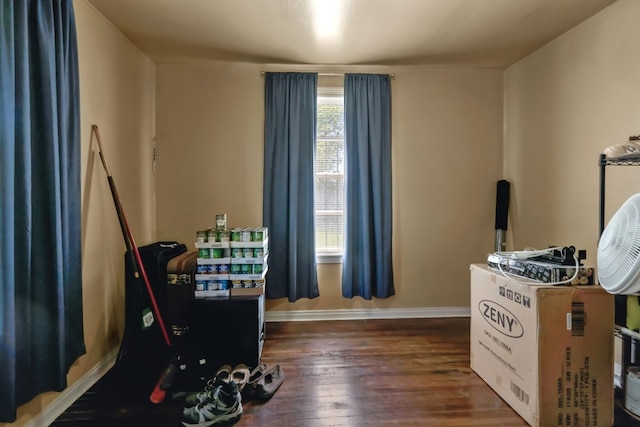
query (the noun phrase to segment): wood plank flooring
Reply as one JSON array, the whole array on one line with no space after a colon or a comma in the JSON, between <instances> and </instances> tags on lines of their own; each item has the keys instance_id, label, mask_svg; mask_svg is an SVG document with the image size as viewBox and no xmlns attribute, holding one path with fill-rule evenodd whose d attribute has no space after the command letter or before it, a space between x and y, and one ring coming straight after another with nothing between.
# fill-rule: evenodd
<instances>
[{"instance_id":1,"label":"wood plank flooring","mask_svg":"<svg viewBox=\"0 0 640 427\"><path fill-rule=\"evenodd\" d=\"M269 364L280 364L285 372L285 382L271 400L263 402L249 400L243 403L244 411L236 426L283 426L306 427L349 426L527 426L525 422L469 368L469 318L445 318L271 323L266 324L266 337L262 361ZM128 386L125 380L110 372L53 423L53 427L84 426L152 427L180 426L181 403L169 400L157 405L152 404L146 399L133 400L124 398ZM630 425L621 420L616 425Z\"/></svg>"}]
</instances>

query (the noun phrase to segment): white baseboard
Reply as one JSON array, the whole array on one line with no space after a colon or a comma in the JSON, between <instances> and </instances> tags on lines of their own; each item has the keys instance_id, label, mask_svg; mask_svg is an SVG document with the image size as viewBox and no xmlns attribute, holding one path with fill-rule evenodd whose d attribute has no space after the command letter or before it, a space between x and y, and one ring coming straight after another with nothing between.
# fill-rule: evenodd
<instances>
[{"instance_id":1,"label":"white baseboard","mask_svg":"<svg viewBox=\"0 0 640 427\"><path fill-rule=\"evenodd\" d=\"M118 348L111 352L102 360L70 386L64 390L40 413L24 426L26 427L45 427L51 424L67 409L104 375L114 364L118 353Z\"/></svg>"},{"instance_id":2,"label":"white baseboard","mask_svg":"<svg viewBox=\"0 0 640 427\"><path fill-rule=\"evenodd\" d=\"M299 321L347 320L382 319L417 318L463 317L470 317L470 307L425 307L423 308L391 309L347 309L325 310L306 310L284 311L267 311L264 319L268 322Z\"/></svg>"}]
</instances>

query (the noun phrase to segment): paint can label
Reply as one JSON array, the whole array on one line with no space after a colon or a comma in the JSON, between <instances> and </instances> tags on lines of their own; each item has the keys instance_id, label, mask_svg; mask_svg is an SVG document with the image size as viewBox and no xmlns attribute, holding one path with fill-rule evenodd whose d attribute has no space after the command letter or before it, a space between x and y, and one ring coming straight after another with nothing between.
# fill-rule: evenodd
<instances>
[{"instance_id":1,"label":"paint can label","mask_svg":"<svg viewBox=\"0 0 640 427\"><path fill-rule=\"evenodd\" d=\"M253 274L261 274L263 271L263 264L254 264L252 269Z\"/></svg>"},{"instance_id":2,"label":"paint can label","mask_svg":"<svg viewBox=\"0 0 640 427\"><path fill-rule=\"evenodd\" d=\"M252 229L251 236L251 241L257 242L265 240L264 239L264 229L260 227L253 230Z\"/></svg>"},{"instance_id":3,"label":"paint can label","mask_svg":"<svg viewBox=\"0 0 640 427\"><path fill-rule=\"evenodd\" d=\"M242 258L243 256L243 249L241 248L232 248L232 254L233 258Z\"/></svg>"},{"instance_id":4,"label":"paint can label","mask_svg":"<svg viewBox=\"0 0 640 427\"><path fill-rule=\"evenodd\" d=\"M206 248L200 248L198 252L198 257L201 258L206 259L210 259L210 249Z\"/></svg>"},{"instance_id":5,"label":"paint can label","mask_svg":"<svg viewBox=\"0 0 640 427\"><path fill-rule=\"evenodd\" d=\"M251 240L251 235L252 229L250 228L243 228L241 232L241 240L239 241L246 242L250 242Z\"/></svg>"},{"instance_id":6,"label":"paint can label","mask_svg":"<svg viewBox=\"0 0 640 427\"><path fill-rule=\"evenodd\" d=\"M227 218L226 214L216 214L216 229L218 230L222 230L226 229L227 223Z\"/></svg>"},{"instance_id":7,"label":"paint can label","mask_svg":"<svg viewBox=\"0 0 640 427\"><path fill-rule=\"evenodd\" d=\"M223 257L223 250L220 248L212 248L211 253L212 251L212 258L214 259L218 259Z\"/></svg>"}]
</instances>

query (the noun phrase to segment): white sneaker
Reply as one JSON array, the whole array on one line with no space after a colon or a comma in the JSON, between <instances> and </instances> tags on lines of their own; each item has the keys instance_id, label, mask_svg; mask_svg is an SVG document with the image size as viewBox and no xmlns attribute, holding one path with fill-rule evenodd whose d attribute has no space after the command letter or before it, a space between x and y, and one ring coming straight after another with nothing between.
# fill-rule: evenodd
<instances>
[{"instance_id":1,"label":"white sneaker","mask_svg":"<svg viewBox=\"0 0 640 427\"><path fill-rule=\"evenodd\" d=\"M631 140L626 143L612 146L605 148L604 153L607 158L625 160L636 159L640 160L640 141L636 140Z\"/></svg>"}]
</instances>

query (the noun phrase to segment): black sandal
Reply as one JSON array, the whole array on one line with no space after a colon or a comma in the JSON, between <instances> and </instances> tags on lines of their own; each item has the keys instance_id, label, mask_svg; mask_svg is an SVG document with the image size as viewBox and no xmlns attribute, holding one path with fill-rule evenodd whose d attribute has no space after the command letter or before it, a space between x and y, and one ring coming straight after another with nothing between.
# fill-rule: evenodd
<instances>
[{"instance_id":1,"label":"black sandal","mask_svg":"<svg viewBox=\"0 0 640 427\"><path fill-rule=\"evenodd\" d=\"M243 396L247 398L251 397L255 397L257 388L258 381L262 379L266 375L269 370L267 364L261 363L250 372L249 378L243 390Z\"/></svg>"},{"instance_id":2,"label":"black sandal","mask_svg":"<svg viewBox=\"0 0 640 427\"><path fill-rule=\"evenodd\" d=\"M284 372L280 365L276 365L270 369L263 377L258 380L256 387L256 393L258 398L263 400L267 400L271 398L280 387L284 380Z\"/></svg>"}]
</instances>

